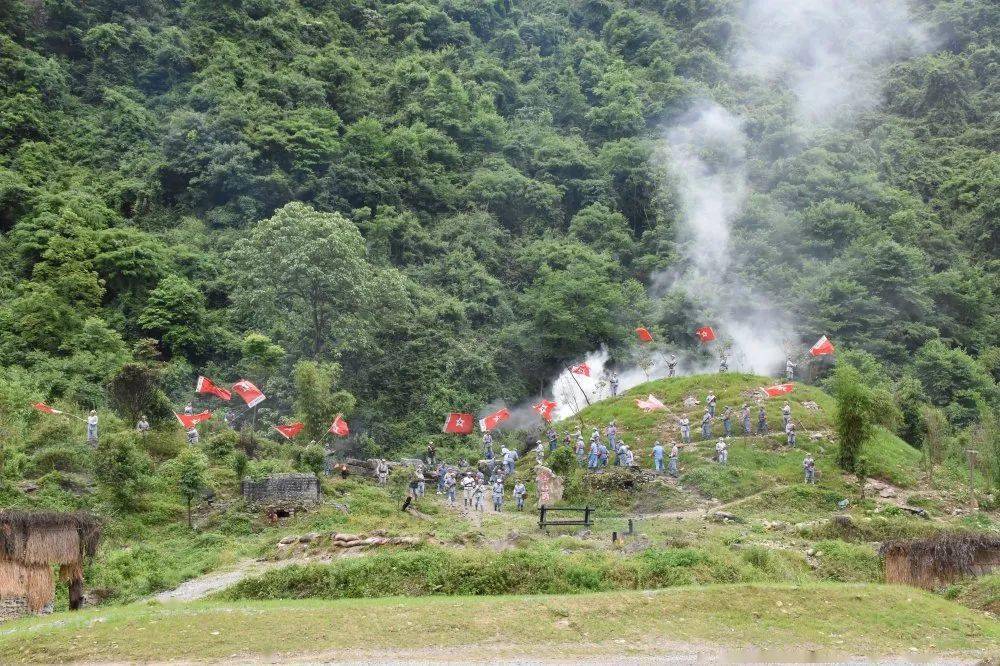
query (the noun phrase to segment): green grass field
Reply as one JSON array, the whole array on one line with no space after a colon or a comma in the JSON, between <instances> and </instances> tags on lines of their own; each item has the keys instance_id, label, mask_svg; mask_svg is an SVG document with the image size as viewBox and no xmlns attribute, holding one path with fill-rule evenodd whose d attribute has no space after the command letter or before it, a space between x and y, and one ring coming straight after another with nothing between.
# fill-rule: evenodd
<instances>
[{"instance_id":1,"label":"green grass field","mask_svg":"<svg viewBox=\"0 0 1000 666\"><path fill-rule=\"evenodd\" d=\"M126 661L290 659L349 654L353 658L406 657L414 652L429 660L460 647L468 655L555 657L661 653L673 645L826 650L837 654L879 657L893 654L980 657L1000 650L1000 622L936 596L907 588L864 585L805 585L716 585L659 591L558 596L385 598L370 600L322 601L216 602L134 605L22 621L6 626L0 636L0 663L122 662Z\"/></svg>"}]
</instances>

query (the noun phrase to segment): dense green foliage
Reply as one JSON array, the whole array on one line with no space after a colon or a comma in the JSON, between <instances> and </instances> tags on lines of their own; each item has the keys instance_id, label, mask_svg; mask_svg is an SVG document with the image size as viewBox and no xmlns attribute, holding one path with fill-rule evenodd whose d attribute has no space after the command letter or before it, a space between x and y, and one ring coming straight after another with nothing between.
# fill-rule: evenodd
<instances>
[{"instance_id":1,"label":"dense green foliage","mask_svg":"<svg viewBox=\"0 0 1000 666\"><path fill-rule=\"evenodd\" d=\"M912 10L939 44L935 51L888 65L882 79L883 103L855 125L804 137L795 132L787 89L735 75L728 63L739 36L738 1L607 2L425 0L354 5L339 0L7 1L0 10L0 398L4 413L38 399L115 408L124 419L170 417L163 398L186 403L196 371L229 381L246 374L271 397L256 422L264 428L296 406L295 382L325 394L299 406L314 437L321 417L357 406L353 421L383 448L414 440L436 427L443 412L526 398L561 364L604 343L618 359L628 353L637 322L676 332L685 313L675 294L653 300L643 288L654 271L677 269L675 177L653 158L665 127L699 98L713 98L748 119L753 195L733 234L747 280L774 295L810 342L820 331L884 364L891 378L909 372L921 384L905 390L945 410L951 424L963 429L998 400L998 243L1000 239L997 64L1000 9L988 0L922 0ZM914 406L902 425L908 439L922 437ZM7 430L20 438L27 417L21 412ZM158 356L148 357L147 337L157 340ZM310 380L302 360L318 363ZM679 332L670 343L690 344Z\"/></svg>"}]
</instances>

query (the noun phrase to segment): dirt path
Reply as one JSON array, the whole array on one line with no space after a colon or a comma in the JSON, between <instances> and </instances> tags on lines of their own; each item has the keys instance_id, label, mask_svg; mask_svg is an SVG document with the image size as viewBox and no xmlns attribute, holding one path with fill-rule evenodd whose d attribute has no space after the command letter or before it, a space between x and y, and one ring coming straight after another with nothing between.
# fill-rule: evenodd
<instances>
[{"instance_id":1,"label":"dirt path","mask_svg":"<svg viewBox=\"0 0 1000 666\"><path fill-rule=\"evenodd\" d=\"M240 562L233 568L225 571L213 572L186 581L174 589L162 592L153 596L153 600L160 602L193 601L205 598L209 595L232 586L247 578L259 575L267 571L305 562L308 560L294 559L273 562L249 559Z\"/></svg>"}]
</instances>

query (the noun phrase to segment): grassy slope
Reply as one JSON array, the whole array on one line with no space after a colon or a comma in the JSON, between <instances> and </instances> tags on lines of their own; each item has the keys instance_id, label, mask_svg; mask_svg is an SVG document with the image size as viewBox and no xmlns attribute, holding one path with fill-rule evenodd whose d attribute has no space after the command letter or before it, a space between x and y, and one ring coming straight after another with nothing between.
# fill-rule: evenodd
<instances>
[{"instance_id":1,"label":"grassy slope","mask_svg":"<svg viewBox=\"0 0 1000 666\"><path fill-rule=\"evenodd\" d=\"M724 646L741 646L813 648L876 656L909 651L975 656L1000 650L1000 623L928 593L898 587L833 585L777 586L741 585L670 589L666 591L577 595L480 598L394 598L341 601L290 601L131 606L16 622L0 634L0 659L3 663L169 659L214 659L254 655L307 654L336 649L364 650L375 656L388 649L449 648L509 650L513 655L559 655L562 650L585 650L588 655L620 653L626 644L637 650L655 651L661 641L708 642Z\"/></svg>"},{"instance_id":2,"label":"grassy slope","mask_svg":"<svg viewBox=\"0 0 1000 666\"><path fill-rule=\"evenodd\" d=\"M807 451L815 456L820 474L820 489L811 495L827 509L835 509L836 501L855 492L835 465L836 444L831 441L835 404L832 398L816 387L798 384L788 398L799 436L796 450L785 448L785 433L773 433L767 438L739 436L743 430L734 422L735 437L729 440L730 455L727 469L712 463L715 439L701 443L699 427L703 404L687 410L682 403L686 396L693 395L703 402L708 390L714 390L718 399L718 415L727 404L737 410L745 402L751 402L756 425L756 408L747 396L749 390L774 382L764 377L734 373L725 375L703 375L653 381L633 388L617 398L605 400L583 410L578 417L563 424L571 428L582 422L586 434L592 426L604 426L613 418L628 444L639 453L643 466L651 466L649 451L657 438L666 444L679 438L675 418L686 412L691 418L694 444L683 449L681 456L681 483L705 496L729 502L769 489L780 488L800 483L802 479L802 459ZM876 438L866 446L865 453L871 463L872 475L903 487L913 487L920 475L920 453L886 430L879 429ZM667 412L642 413L635 405L635 399L652 393L668 406ZM786 398L775 398L764 401L772 431L781 425L781 410ZM805 518L819 506L807 506L783 517L794 520ZM722 435L721 419L717 417L713 427L714 437ZM801 405L807 401L818 403L820 411L809 410ZM815 431L823 435L822 439L813 441L809 435Z\"/></svg>"}]
</instances>

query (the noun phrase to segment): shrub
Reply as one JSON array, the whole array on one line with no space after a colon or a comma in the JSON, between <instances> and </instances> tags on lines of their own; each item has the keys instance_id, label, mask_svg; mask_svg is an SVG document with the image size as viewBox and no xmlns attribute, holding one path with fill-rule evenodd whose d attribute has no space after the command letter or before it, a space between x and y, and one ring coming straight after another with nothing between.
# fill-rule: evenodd
<instances>
[{"instance_id":1,"label":"shrub","mask_svg":"<svg viewBox=\"0 0 1000 666\"><path fill-rule=\"evenodd\" d=\"M151 464L147 455L140 450L137 444L138 436L133 432L126 431L107 435L102 438L96 454L95 467L97 479L108 492L115 503L122 509L133 509L140 505L144 494L150 485Z\"/></svg>"},{"instance_id":2,"label":"shrub","mask_svg":"<svg viewBox=\"0 0 1000 666\"><path fill-rule=\"evenodd\" d=\"M837 540L820 541L816 546L817 558L819 562L818 575L829 580L840 582L880 582L883 577L882 560L870 546L859 545Z\"/></svg>"},{"instance_id":3,"label":"shrub","mask_svg":"<svg viewBox=\"0 0 1000 666\"><path fill-rule=\"evenodd\" d=\"M237 432L231 429L227 429L214 434L207 438L204 448L209 457L214 460L219 461L223 460L235 451L236 447L239 443L239 436Z\"/></svg>"}]
</instances>

